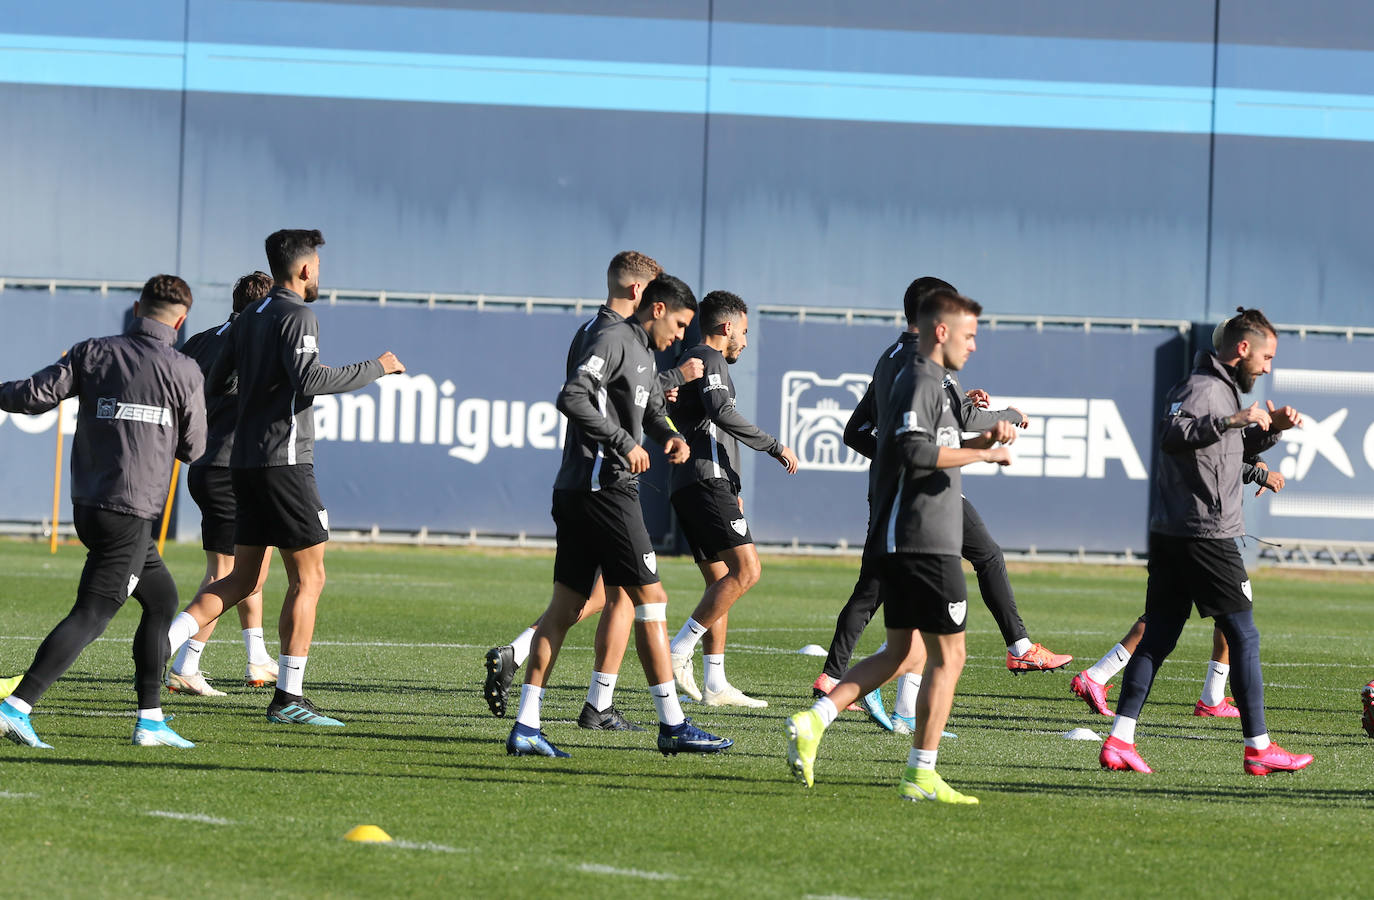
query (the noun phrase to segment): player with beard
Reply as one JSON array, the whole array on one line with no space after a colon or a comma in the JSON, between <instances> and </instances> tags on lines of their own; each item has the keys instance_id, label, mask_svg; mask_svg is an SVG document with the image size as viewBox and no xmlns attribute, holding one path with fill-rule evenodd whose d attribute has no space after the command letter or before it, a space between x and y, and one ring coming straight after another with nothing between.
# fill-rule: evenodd
<instances>
[{"instance_id":1,"label":"player with beard","mask_svg":"<svg viewBox=\"0 0 1374 900\"><path fill-rule=\"evenodd\" d=\"M735 387L728 371L748 345L748 307L740 297L727 291L712 291L700 303L701 344L689 351L686 357L702 361L705 376L684 391L672 409L674 420L690 443L692 460L673 469L671 500L688 543L705 580L706 590L699 604L670 645L673 672L679 688L694 700L704 699L693 678L693 654L698 641L703 643L705 668L704 701L711 706L767 707L767 701L748 696L729 683L725 675L724 657L728 611L759 579L761 567L740 499L739 442L776 459L790 475L797 471L797 458L791 450L744 418L735 407Z\"/></svg>"},{"instance_id":2,"label":"player with beard","mask_svg":"<svg viewBox=\"0 0 1374 900\"><path fill-rule=\"evenodd\" d=\"M406 370L392 352L348 366L328 367L319 362L319 322L308 305L318 297L319 249L325 242L319 230L282 230L269 235L264 245L275 285L261 304L247 308L228 333L226 344L205 382L209 393L223 392L237 376L238 414L230 463L237 509L233 568L227 576L204 587L172 624L168 637L174 649L234 605L260 590L269 547L277 547L289 581L277 630L281 648L279 681L265 715L273 723L342 727L342 721L319 713L303 694L303 678L325 576L324 558L328 535L328 515L318 493L313 470L314 425L313 398L319 394L343 393L368 385L384 375Z\"/></svg>"},{"instance_id":3,"label":"player with beard","mask_svg":"<svg viewBox=\"0 0 1374 900\"><path fill-rule=\"evenodd\" d=\"M1276 444L1280 432L1301 425L1301 416L1292 407L1241 406L1240 396L1251 391L1258 376L1269 372L1277 347L1277 332L1260 310L1242 308L1226 325L1216 352L1198 352L1192 373L1169 391L1153 476L1144 634L1123 675L1123 688L1112 730L1099 753L1102 768L1147 773L1152 771L1135 749L1135 726L1158 670L1173 649L1194 606L1202 617L1212 617L1231 648L1232 681L1244 739L1243 770L1252 776L1303 769L1314 760L1310 754L1293 754L1271 742L1266 725L1258 631L1254 622L1251 587L1236 541L1243 533L1241 488L1244 460Z\"/></svg>"}]
</instances>

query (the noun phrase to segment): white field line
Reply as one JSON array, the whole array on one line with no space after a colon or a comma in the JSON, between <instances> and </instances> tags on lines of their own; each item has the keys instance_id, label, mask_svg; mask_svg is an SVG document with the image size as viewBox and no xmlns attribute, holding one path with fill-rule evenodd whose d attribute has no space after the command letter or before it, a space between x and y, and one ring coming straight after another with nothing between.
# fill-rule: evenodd
<instances>
[{"instance_id":1,"label":"white field line","mask_svg":"<svg viewBox=\"0 0 1374 900\"><path fill-rule=\"evenodd\" d=\"M429 842L414 842L398 839L382 846L389 846L401 849L448 853L471 852L466 848L457 848Z\"/></svg>"},{"instance_id":2,"label":"white field line","mask_svg":"<svg viewBox=\"0 0 1374 900\"><path fill-rule=\"evenodd\" d=\"M158 810L146 811L146 815L182 821L186 821L219 826L227 826L237 824L234 822L226 819L200 814Z\"/></svg>"},{"instance_id":3,"label":"white field line","mask_svg":"<svg viewBox=\"0 0 1374 900\"><path fill-rule=\"evenodd\" d=\"M32 799L40 796L35 793L14 792L6 791L0 791L0 799Z\"/></svg>"},{"instance_id":4,"label":"white field line","mask_svg":"<svg viewBox=\"0 0 1374 900\"><path fill-rule=\"evenodd\" d=\"M679 880L680 876L669 873L652 872L634 869L622 869L602 864L588 863L583 863L575 867L577 870L588 873L626 877L630 877L654 881L664 881Z\"/></svg>"}]
</instances>

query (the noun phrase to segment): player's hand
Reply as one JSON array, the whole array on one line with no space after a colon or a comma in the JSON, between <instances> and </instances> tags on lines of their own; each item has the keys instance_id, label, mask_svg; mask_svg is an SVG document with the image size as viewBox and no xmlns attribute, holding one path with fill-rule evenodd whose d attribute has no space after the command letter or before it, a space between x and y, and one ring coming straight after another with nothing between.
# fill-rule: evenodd
<instances>
[{"instance_id":1,"label":"player's hand","mask_svg":"<svg viewBox=\"0 0 1374 900\"><path fill-rule=\"evenodd\" d=\"M1005 421L997 421L989 431L992 436L994 443L1003 445L1012 443L1016 440L1017 436L1016 426L1009 422Z\"/></svg>"},{"instance_id":2,"label":"player's hand","mask_svg":"<svg viewBox=\"0 0 1374 900\"><path fill-rule=\"evenodd\" d=\"M1276 409L1272 401L1266 401L1271 421L1271 431L1281 431L1296 427L1301 427L1303 423L1303 417L1297 410L1290 406L1286 406Z\"/></svg>"},{"instance_id":3,"label":"player's hand","mask_svg":"<svg viewBox=\"0 0 1374 900\"><path fill-rule=\"evenodd\" d=\"M794 452L788 447L784 446L776 457L781 465L783 466L789 475L797 472L799 466L799 462Z\"/></svg>"},{"instance_id":4,"label":"player's hand","mask_svg":"<svg viewBox=\"0 0 1374 900\"><path fill-rule=\"evenodd\" d=\"M677 367L682 374L685 382L691 382L702 377L704 373L704 365L701 359L696 357L691 357Z\"/></svg>"},{"instance_id":5,"label":"player's hand","mask_svg":"<svg viewBox=\"0 0 1374 900\"><path fill-rule=\"evenodd\" d=\"M387 351L378 358L378 362L381 364L385 374L394 374L403 373L407 370L392 351Z\"/></svg>"},{"instance_id":6,"label":"player's hand","mask_svg":"<svg viewBox=\"0 0 1374 900\"><path fill-rule=\"evenodd\" d=\"M690 448L687 442L681 437L674 437L669 439L665 445L665 452L670 462L676 464L680 464L686 462L690 457ZM645 467L647 469L647 461Z\"/></svg>"},{"instance_id":7,"label":"player's hand","mask_svg":"<svg viewBox=\"0 0 1374 900\"><path fill-rule=\"evenodd\" d=\"M1004 446L999 446L986 449L983 453L983 461L997 464L1002 466L1006 466L1010 464L1012 460L1009 450Z\"/></svg>"},{"instance_id":8,"label":"player's hand","mask_svg":"<svg viewBox=\"0 0 1374 900\"><path fill-rule=\"evenodd\" d=\"M988 393L981 389L974 389L967 391L966 396L973 404L977 408L984 409L988 408L990 404L990 397Z\"/></svg>"},{"instance_id":9,"label":"player's hand","mask_svg":"<svg viewBox=\"0 0 1374 900\"><path fill-rule=\"evenodd\" d=\"M1261 484L1258 488L1255 494L1256 497L1260 496L1264 491L1269 490L1276 493L1282 490L1285 485L1286 480L1280 472L1274 470L1270 470L1266 463L1260 461L1256 463L1257 468L1267 471L1266 484Z\"/></svg>"},{"instance_id":10,"label":"player's hand","mask_svg":"<svg viewBox=\"0 0 1374 900\"><path fill-rule=\"evenodd\" d=\"M1023 412L1013 407L1008 407L1008 409L1016 413L1020 417L1020 421L1014 424L1020 428L1026 428L1028 425L1028 419Z\"/></svg>"},{"instance_id":11,"label":"player's hand","mask_svg":"<svg viewBox=\"0 0 1374 900\"><path fill-rule=\"evenodd\" d=\"M648 453L642 446L636 445L627 455L631 474L640 474L646 471L650 468L650 457Z\"/></svg>"},{"instance_id":12,"label":"player's hand","mask_svg":"<svg viewBox=\"0 0 1374 900\"><path fill-rule=\"evenodd\" d=\"M1271 418L1268 412L1256 401L1251 406L1241 410L1227 418L1228 427L1244 428L1252 424L1259 424L1264 431L1270 429Z\"/></svg>"},{"instance_id":13,"label":"player's hand","mask_svg":"<svg viewBox=\"0 0 1374 900\"><path fill-rule=\"evenodd\" d=\"M664 395L666 403L674 403L678 400L680 387L673 387L664 391Z\"/></svg>"}]
</instances>

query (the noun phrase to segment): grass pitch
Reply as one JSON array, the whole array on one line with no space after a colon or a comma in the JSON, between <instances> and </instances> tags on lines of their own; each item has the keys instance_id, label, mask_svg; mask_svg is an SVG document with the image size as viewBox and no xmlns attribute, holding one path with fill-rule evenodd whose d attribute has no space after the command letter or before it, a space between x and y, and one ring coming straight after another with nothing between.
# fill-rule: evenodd
<instances>
[{"instance_id":1,"label":"grass pitch","mask_svg":"<svg viewBox=\"0 0 1374 900\"><path fill-rule=\"evenodd\" d=\"M1255 573L1271 733L1286 748L1317 755L1308 771L1262 779L1243 775L1238 723L1191 717L1210 647L1210 628L1194 619L1160 677L1142 719L1137 744L1157 775L1101 772L1095 742L1065 741L1060 733L1082 725L1104 735L1108 724L1068 692L1069 677L1116 643L1143 607L1144 570L1064 567L1013 570L1013 583L1032 638L1077 658L1065 672L1012 677L1004 668L1002 643L970 580L969 657L939 768L952 785L982 798L978 808L946 808L902 802L894 791L909 745L849 712L826 733L810 791L785 770L782 717L805 706L821 661L795 653L804 643L826 644L857 569L856 560L765 558L763 579L732 614L727 670L732 682L772 704L766 711L714 710L687 704L688 715L737 744L718 756L664 758L653 748L653 709L632 651L623 668L616 704L649 731L629 735L582 732L575 727L591 665L592 626L573 630L545 701L545 729L572 760L512 759L502 746L511 721L490 718L480 694L483 651L509 640L541 611L549 593L551 557L541 553L339 547L329 551L330 576L306 680L311 699L349 724L343 731L271 725L263 718L269 691L236 686L245 659L232 613L207 651L203 666L229 697L205 700L170 696L165 705L195 750L132 747L130 639L138 616L133 602L44 699L32 721L54 750L36 751L0 742L0 825L6 860L4 895L359 896L530 895L843 897L1363 895L1374 811L1373 744L1358 727L1359 689L1374 673L1368 648L1370 580ZM70 544L53 557L38 543L0 541L0 674L21 671L73 598L84 551ZM662 561L674 631L700 596L700 577L687 559ZM179 545L166 555L186 599L201 577L202 553ZM346 830L375 823L398 840L387 846L344 842ZM269 647L282 585L279 572L268 586ZM859 652L874 650L881 636L871 628Z\"/></svg>"}]
</instances>

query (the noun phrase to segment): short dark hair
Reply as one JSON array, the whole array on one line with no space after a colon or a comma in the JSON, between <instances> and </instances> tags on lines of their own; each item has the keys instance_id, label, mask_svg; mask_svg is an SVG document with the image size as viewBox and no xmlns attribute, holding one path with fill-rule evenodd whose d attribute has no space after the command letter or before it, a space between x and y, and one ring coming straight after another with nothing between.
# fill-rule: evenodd
<instances>
[{"instance_id":1,"label":"short dark hair","mask_svg":"<svg viewBox=\"0 0 1374 900\"><path fill-rule=\"evenodd\" d=\"M662 302L669 311L687 309L696 312L698 307L695 297L689 286L681 280L663 272L653 279L646 287L640 303L640 310L648 309L655 303Z\"/></svg>"},{"instance_id":2,"label":"short dark hair","mask_svg":"<svg viewBox=\"0 0 1374 900\"><path fill-rule=\"evenodd\" d=\"M713 331L719 324L748 313L747 304L737 295L729 291L718 290L709 292L700 302L699 324L703 334Z\"/></svg>"},{"instance_id":3,"label":"short dark hair","mask_svg":"<svg viewBox=\"0 0 1374 900\"><path fill-rule=\"evenodd\" d=\"M956 289L946 281L932 276L922 276L912 281L904 294L904 309L906 318L909 324L915 324L918 320L920 304L925 295L935 290L943 290L957 293Z\"/></svg>"},{"instance_id":4,"label":"short dark hair","mask_svg":"<svg viewBox=\"0 0 1374 900\"><path fill-rule=\"evenodd\" d=\"M233 311L237 313L241 312L249 305L260 301L265 298L270 291L273 283L272 277L263 271L255 271L238 279L233 287Z\"/></svg>"},{"instance_id":5,"label":"short dark hair","mask_svg":"<svg viewBox=\"0 0 1374 900\"><path fill-rule=\"evenodd\" d=\"M1277 336L1277 331L1260 309L1248 309L1238 306L1236 315L1227 321L1222 331L1221 346L1216 348L1219 352L1236 347L1241 340L1248 340L1272 335Z\"/></svg>"},{"instance_id":6,"label":"short dark hair","mask_svg":"<svg viewBox=\"0 0 1374 900\"><path fill-rule=\"evenodd\" d=\"M917 320L921 328L929 327L953 314L970 314L976 317L982 314L981 304L952 290L936 289L925 294L921 300Z\"/></svg>"},{"instance_id":7,"label":"short dark hair","mask_svg":"<svg viewBox=\"0 0 1374 900\"><path fill-rule=\"evenodd\" d=\"M292 277L294 264L303 258L317 252L317 248L324 245L325 241L319 229L284 229L273 233L266 238L265 247L270 270L274 279L280 281Z\"/></svg>"},{"instance_id":8,"label":"short dark hair","mask_svg":"<svg viewBox=\"0 0 1374 900\"><path fill-rule=\"evenodd\" d=\"M143 286L139 299L140 312L147 315L173 312L175 307L180 307L183 312L189 310L192 304L192 295L188 284L178 276L163 274L152 276Z\"/></svg>"}]
</instances>

